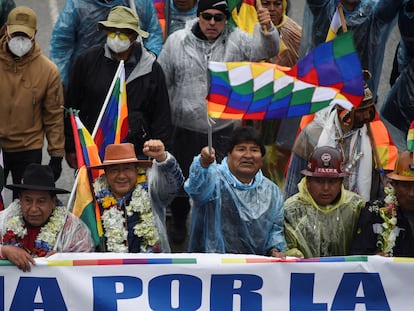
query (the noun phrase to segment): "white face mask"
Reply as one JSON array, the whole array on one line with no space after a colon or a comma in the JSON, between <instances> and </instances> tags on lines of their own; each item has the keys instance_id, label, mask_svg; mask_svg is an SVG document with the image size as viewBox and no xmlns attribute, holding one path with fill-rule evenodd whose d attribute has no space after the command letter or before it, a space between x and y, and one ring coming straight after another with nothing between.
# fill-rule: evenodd
<instances>
[{"instance_id":1,"label":"white face mask","mask_svg":"<svg viewBox=\"0 0 414 311\"><path fill-rule=\"evenodd\" d=\"M116 53L120 53L126 51L129 47L131 45L131 41L129 39L125 40L120 40L118 36L116 36L113 38L107 37L107 44L110 49L114 52Z\"/></svg>"},{"instance_id":2,"label":"white face mask","mask_svg":"<svg viewBox=\"0 0 414 311\"><path fill-rule=\"evenodd\" d=\"M33 44L32 40L24 36L18 36L11 38L8 42L8 46L11 52L15 55L19 57L21 57L29 52L33 45Z\"/></svg>"}]
</instances>

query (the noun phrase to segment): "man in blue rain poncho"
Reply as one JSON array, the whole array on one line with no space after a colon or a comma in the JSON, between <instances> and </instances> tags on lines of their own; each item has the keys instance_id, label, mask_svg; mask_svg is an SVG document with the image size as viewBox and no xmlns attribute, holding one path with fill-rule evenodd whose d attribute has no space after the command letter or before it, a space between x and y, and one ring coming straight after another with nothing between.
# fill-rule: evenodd
<instances>
[{"instance_id":1,"label":"man in blue rain poncho","mask_svg":"<svg viewBox=\"0 0 414 311\"><path fill-rule=\"evenodd\" d=\"M348 255L350 250L353 237L357 227L360 212L366 203L362 197L345 189L343 185L343 177L349 174L344 171L344 162L340 152L332 147L325 146L316 148L310 157L307 168L301 171L304 176L298 185L299 192L285 201L285 235L288 246L287 255L308 258L314 257L339 256Z\"/></svg>"},{"instance_id":2,"label":"man in blue rain poncho","mask_svg":"<svg viewBox=\"0 0 414 311\"><path fill-rule=\"evenodd\" d=\"M283 234L283 197L278 187L263 175L260 169L262 165L265 149L257 132L251 127L239 127L234 130L230 142L227 155L220 164L216 164L214 148L210 152L209 147L204 147L199 155L195 156L190 168L190 176L186 182L184 188L191 198L192 206L192 216L190 229L189 252L238 253L264 255L283 258L286 244Z\"/></svg>"},{"instance_id":3,"label":"man in blue rain poncho","mask_svg":"<svg viewBox=\"0 0 414 311\"><path fill-rule=\"evenodd\" d=\"M93 45L104 43L106 39L106 33L98 29L97 25L99 21L106 19L111 9L117 6L130 6L128 0L67 0L54 27L51 38L50 47L50 59L57 64L61 75L62 83L67 86L69 74L77 56ZM153 53L157 55L160 53L162 46L162 33L152 0L134 0L141 28L149 33L148 39L143 39L144 46Z\"/></svg>"},{"instance_id":4,"label":"man in blue rain poncho","mask_svg":"<svg viewBox=\"0 0 414 311\"><path fill-rule=\"evenodd\" d=\"M362 67L370 71L373 78L369 81L368 85L376 98L377 91L382 67L385 45L390 33L399 9L403 6L404 0L341 0L346 23L348 30L353 32L356 49L359 55ZM302 38L300 55L303 56L316 46L324 42L326 39L331 21L337 7L338 0L307 0L304 13Z\"/></svg>"},{"instance_id":5,"label":"man in blue rain poncho","mask_svg":"<svg viewBox=\"0 0 414 311\"><path fill-rule=\"evenodd\" d=\"M222 0L199 0L197 8L197 18L187 22L185 28L174 32L167 39L158 60L164 72L169 94L173 129L172 152L176 157L183 171L184 176L188 177L188 171L193 158L207 142L207 132L208 124L206 98L208 91L208 61L232 62L239 61L259 61L271 58L279 52L279 34L272 22L268 9L262 8L257 10L258 22L252 35L233 26L228 21L230 14L227 2ZM187 234L186 221L190 209L187 196L183 193L174 200L171 206L171 210L173 223L171 237L178 243L182 243ZM235 121L231 120L216 120L212 130L212 139L218 162L224 157L228 139L233 129ZM263 31L264 27L268 32Z\"/></svg>"}]
</instances>

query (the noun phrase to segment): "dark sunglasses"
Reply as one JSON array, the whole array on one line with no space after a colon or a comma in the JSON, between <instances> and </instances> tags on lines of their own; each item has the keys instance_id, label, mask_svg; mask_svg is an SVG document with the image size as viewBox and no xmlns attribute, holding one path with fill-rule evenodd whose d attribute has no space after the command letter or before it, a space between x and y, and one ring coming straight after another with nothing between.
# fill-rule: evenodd
<instances>
[{"instance_id":1,"label":"dark sunglasses","mask_svg":"<svg viewBox=\"0 0 414 311\"><path fill-rule=\"evenodd\" d=\"M223 14L213 14L205 12L200 13L200 14L204 20L210 21L213 17L214 19L214 21L219 22L223 21L225 19L225 15Z\"/></svg>"}]
</instances>

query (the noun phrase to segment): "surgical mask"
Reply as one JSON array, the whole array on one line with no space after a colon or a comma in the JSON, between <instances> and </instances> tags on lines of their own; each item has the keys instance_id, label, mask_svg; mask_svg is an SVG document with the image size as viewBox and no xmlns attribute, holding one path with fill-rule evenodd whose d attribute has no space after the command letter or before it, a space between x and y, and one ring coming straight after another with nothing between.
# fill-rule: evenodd
<instances>
[{"instance_id":1,"label":"surgical mask","mask_svg":"<svg viewBox=\"0 0 414 311\"><path fill-rule=\"evenodd\" d=\"M124 40L120 40L118 36L119 35L117 35L112 38L108 36L107 39L107 45L112 51L116 53L120 53L126 51L129 47L131 45L131 41L128 39Z\"/></svg>"},{"instance_id":2,"label":"surgical mask","mask_svg":"<svg viewBox=\"0 0 414 311\"><path fill-rule=\"evenodd\" d=\"M11 52L15 55L19 57L21 57L29 52L33 45L33 44L32 40L24 36L15 36L8 41L8 46Z\"/></svg>"}]
</instances>

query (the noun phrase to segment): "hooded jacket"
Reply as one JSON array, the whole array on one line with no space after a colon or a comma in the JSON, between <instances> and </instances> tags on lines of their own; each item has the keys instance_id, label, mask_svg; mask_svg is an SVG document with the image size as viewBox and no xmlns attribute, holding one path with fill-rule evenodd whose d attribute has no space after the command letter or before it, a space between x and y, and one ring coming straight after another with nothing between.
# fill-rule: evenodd
<instances>
[{"instance_id":1,"label":"hooded jacket","mask_svg":"<svg viewBox=\"0 0 414 311\"><path fill-rule=\"evenodd\" d=\"M39 45L35 42L31 50L21 58L16 58L8 51L7 34L0 39L0 61L1 65L0 102L0 138L2 142L2 147L5 152L20 152L43 148L45 134L48 142L47 150L52 157L64 157L64 138L63 111L61 107L63 103L63 92L58 70L55 64L42 54Z\"/></svg>"},{"instance_id":2,"label":"hooded jacket","mask_svg":"<svg viewBox=\"0 0 414 311\"><path fill-rule=\"evenodd\" d=\"M232 175L228 167L227 158L224 158L221 164L213 163L207 169L202 167L200 163L200 154L194 158L190 171L190 177L185 183L184 188L192 200L192 216L190 229L189 252L234 253L267 255L270 249L276 248L283 253L287 247L283 234L283 197L278 187L263 175L260 169L256 174L251 184L243 184Z\"/></svg>"},{"instance_id":3,"label":"hooded jacket","mask_svg":"<svg viewBox=\"0 0 414 311\"><path fill-rule=\"evenodd\" d=\"M364 207L365 203L362 197L354 193L347 190L342 186L341 193L339 199L335 202L326 206L319 206L314 200L307 189L306 178L305 176L299 184L299 192L285 201L285 235L288 245L288 250L287 254L300 252L306 258L332 256L342 256L349 255L354 234L355 234L361 209Z\"/></svg>"}]
</instances>

